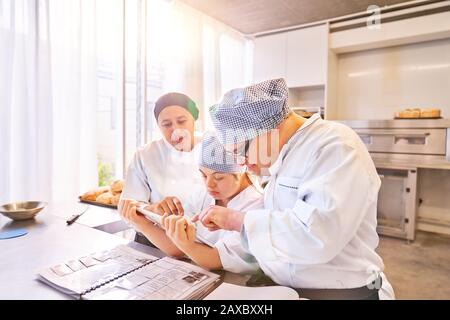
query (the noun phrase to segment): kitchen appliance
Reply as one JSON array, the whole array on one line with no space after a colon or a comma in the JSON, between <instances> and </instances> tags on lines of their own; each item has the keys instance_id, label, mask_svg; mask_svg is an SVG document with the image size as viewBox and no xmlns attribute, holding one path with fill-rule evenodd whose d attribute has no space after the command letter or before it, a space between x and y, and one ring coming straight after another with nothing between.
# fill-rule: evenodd
<instances>
[{"instance_id":1,"label":"kitchen appliance","mask_svg":"<svg viewBox=\"0 0 450 320\"><path fill-rule=\"evenodd\" d=\"M419 170L429 169L450 170L450 120L446 119L428 120L418 120L367 120L339 121L354 129L359 135L369 151L382 181L378 201L378 230L380 234L404 238L408 240L414 240L416 227L417 211L420 200L417 193L418 175ZM442 197L449 197L444 193Z\"/></svg>"}]
</instances>

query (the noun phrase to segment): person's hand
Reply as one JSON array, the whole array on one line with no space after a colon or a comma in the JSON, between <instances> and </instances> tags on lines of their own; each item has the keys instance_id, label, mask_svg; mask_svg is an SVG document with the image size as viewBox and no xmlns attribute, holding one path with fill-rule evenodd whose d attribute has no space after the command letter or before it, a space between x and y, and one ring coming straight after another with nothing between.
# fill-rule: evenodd
<instances>
[{"instance_id":1,"label":"person's hand","mask_svg":"<svg viewBox=\"0 0 450 320\"><path fill-rule=\"evenodd\" d=\"M151 224L152 222L148 220L145 216L136 211L139 206L140 202L130 199L122 199L119 204L119 212L123 220L131 224L136 230L141 231L143 226L147 224Z\"/></svg>"},{"instance_id":2,"label":"person's hand","mask_svg":"<svg viewBox=\"0 0 450 320\"><path fill-rule=\"evenodd\" d=\"M184 215L184 209L182 205L180 200L176 197L166 197L161 201L157 203L152 204L149 209L152 211L161 215L167 214L172 215L180 215L180 216Z\"/></svg>"},{"instance_id":3,"label":"person's hand","mask_svg":"<svg viewBox=\"0 0 450 320\"><path fill-rule=\"evenodd\" d=\"M199 221L206 227L211 231L215 231L221 229L232 231L241 231L245 215L245 213L219 206L210 206L201 212L201 213L194 216L191 221L194 222Z\"/></svg>"},{"instance_id":4,"label":"person's hand","mask_svg":"<svg viewBox=\"0 0 450 320\"><path fill-rule=\"evenodd\" d=\"M169 238L177 247L183 251L194 243L196 238L196 228L194 224L190 222L184 217L181 216L164 214L162 218L162 227L166 230L166 234Z\"/></svg>"}]
</instances>

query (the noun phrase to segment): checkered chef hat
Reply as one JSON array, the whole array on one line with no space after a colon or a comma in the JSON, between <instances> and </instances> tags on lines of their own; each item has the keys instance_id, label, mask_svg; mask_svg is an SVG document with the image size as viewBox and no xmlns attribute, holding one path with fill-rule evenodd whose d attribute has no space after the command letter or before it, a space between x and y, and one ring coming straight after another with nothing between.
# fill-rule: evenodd
<instances>
[{"instance_id":1,"label":"checkered chef hat","mask_svg":"<svg viewBox=\"0 0 450 320\"><path fill-rule=\"evenodd\" d=\"M214 125L217 131L219 140L223 144L233 144L243 142L254 138L277 127L291 113L287 103L288 99L288 89L284 79L273 79L244 88L235 89L230 91L225 94L221 102L211 107L209 111Z\"/></svg>"},{"instance_id":2,"label":"checkered chef hat","mask_svg":"<svg viewBox=\"0 0 450 320\"><path fill-rule=\"evenodd\" d=\"M199 158L199 166L208 168L217 172L228 173L241 173L245 171L245 166L240 165L236 162L236 158L231 154L226 152L225 148L219 141L216 135L211 133L206 133L204 136L201 147L201 154Z\"/></svg>"}]
</instances>

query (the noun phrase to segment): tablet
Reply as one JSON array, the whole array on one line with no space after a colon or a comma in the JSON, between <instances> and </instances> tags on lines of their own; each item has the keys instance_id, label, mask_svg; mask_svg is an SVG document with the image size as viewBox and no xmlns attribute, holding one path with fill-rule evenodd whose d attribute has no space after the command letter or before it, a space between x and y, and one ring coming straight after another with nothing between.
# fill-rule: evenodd
<instances>
[{"instance_id":1,"label":"tablet","mask_svg":"<svg viewBox=\"0 0 450 320\"><path fill-rule=\"evenodd\" d=\"M162 216L156 213L146 209L144 208L148 205L142 204L137 208L137 211L144 215L144 216L157 225L161 228L162 228ZM202 237L197 231L196 239L197 237L197 242L199 242L207 245L214 248L214 244L209 241L204 237ZM189 217L188 216L188 215L183 216L190 222L191 222ZM201 222L195 222L194 225L195 225Z\"/></svg>"}]
</instances>

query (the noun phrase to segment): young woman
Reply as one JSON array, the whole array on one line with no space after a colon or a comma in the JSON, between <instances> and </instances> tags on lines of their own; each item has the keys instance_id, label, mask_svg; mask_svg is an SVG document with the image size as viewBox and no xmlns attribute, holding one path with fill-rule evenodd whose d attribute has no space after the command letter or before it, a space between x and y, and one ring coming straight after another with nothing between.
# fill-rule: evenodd
<instances>
[{"instance_id":1,"label":"young woman","mask_svg":"<svg viewBox=\"0 0 450 320\"><path fill-rule=\"evenodd\" d=\"M203 268L211 270L223 269L237 273L250 273L258 270L258 265L253 257L242 247L239 233L234 231L217 230L209 229L200 224L196 226L190 222L189 214L182 215L164 214L162 223L165 230L161 229L153 224L143 216L136 212L137 202L127 201L123 215L125 219L129 221L144 234L147 238L168 255L179 257L186 255ZM208 191L208 204L222 206L236 210L253 210L263 207L263 200L261 192L256 187L240 165L236 164L231 156L227 154L215 137L208 137L203 140L202 147L202 155L200 161L200 170ZM213 244L213 247L197 242L196 237L197 233L209 243Z\"/></svg>"}]
</instances>

